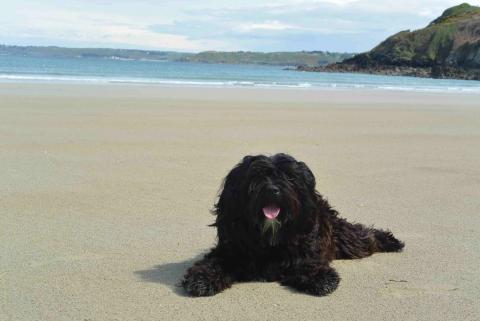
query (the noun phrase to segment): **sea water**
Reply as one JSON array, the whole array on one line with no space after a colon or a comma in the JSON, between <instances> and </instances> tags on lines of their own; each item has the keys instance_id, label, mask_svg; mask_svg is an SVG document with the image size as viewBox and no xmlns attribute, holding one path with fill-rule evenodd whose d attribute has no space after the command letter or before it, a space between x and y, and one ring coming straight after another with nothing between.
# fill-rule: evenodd
<instances>
[{"instance_id":1,"label":"sea water","mask_svg":"<svg viewBox=\"0 0 480 321\"><path fill-rule=\"evenodd\" d=\"M352 88L360 88L386 90L480 93L480 81L452 80L446 80L410 77L390 76L344 73L303 72L292 70L283 66L221 64L157 61L123 60L104 58L51 58L4 55L0 58L0 82L67 82L90 83L122 83L190 86L235 87L247 87L310 88L314 89L331 88L347 89Z\"/></svg>"}]
</instances>

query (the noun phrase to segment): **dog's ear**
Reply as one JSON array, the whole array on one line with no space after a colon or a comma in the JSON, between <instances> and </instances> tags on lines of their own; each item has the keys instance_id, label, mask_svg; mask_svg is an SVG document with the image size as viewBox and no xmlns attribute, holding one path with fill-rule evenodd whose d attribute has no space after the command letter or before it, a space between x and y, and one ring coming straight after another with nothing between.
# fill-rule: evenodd
<instances>
[{"instance_id":1,"label":"dog's ear","mask_svg":"<svg viewBox=\"0 0 480 321\"><path fill-rule=\"evenodd\" d=\"M297 164L299 171L300 174L303 178L306 185L309 190L313 191L315 188L316 183L315 178L312 172L307 165L303 162L298 162Z\"/></svg>"},{"instance_id":2,"label":"dog's ear","mask_svg":"<svg viewBox=\"0 0 480 321\"><path fill-rule=\"evenodd\" d=\"M215 206L214 213L218 216L217 220L223 216L228 216L232 217L236 216L237 209L241 207L236 205L242 200L242 195L241 186L242 180L251 163L255 157L253 156L245 156L242 161L235 166L228 174L225 178L223 182L218 201Z\"/></svg>"},{"instance_id":3,"label":"dog's ear","mask_svg":"<svg viewBox=\"0 0 480 321\"><path fill-rule=\"evenodd\" d=\"M216 215L215 223L210 226L217 226L217 235L220 243L232 237L233 234L238 233L238 224L238 220L242 213L240 212L243 207L242 205L244 196L242 192L242 182L245 176L245 174L255 157L251 156L247 156L231 170L225 178L222 185L218 200L216 203L212 212Z\"/></svg>"},{"instance_id":4,"label":"dog's ear","mask_svg":"<svg viewBox=\"0 0 480 321\"><path fill-rule=\"evenodd\" d=\"M238 165L241 165L245 166L250 164L251 162L255 157L250 155L246 155Z\"/></svg>"}]
</instances>

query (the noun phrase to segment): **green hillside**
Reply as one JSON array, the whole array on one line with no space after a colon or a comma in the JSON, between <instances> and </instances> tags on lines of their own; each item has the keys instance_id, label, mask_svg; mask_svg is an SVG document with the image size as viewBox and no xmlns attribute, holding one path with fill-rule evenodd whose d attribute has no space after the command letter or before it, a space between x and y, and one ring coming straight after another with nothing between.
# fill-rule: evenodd
<instances>
[{"instance_id":1,"label":"green hillside","mask_svg":"<svg viewBox=\"0 0 480 321\"><path fill-rule=\"evenodd\" d=\"M33 46L12 46L0 45L0 55L11 55L35 57L60 58L95 58L137 60L150 60L207 63L242 64L255 64L272 65L295 66L303 65L310 66L319 66L341 61L354 55L353 54L324 52L318 51L308 52L304 51L296 52L273 52L269 53L255 52L228 52L208 51L197 53L186 53L167 51L155 51L124 49L98 48L68 48L52 46L45 47Z\"/></svg>"},{"instance_id":2,"label":"green hillside","mask_svg":"<svg viewBox=\"0 0 480 321\"><path fill-rule=\"evenodd\" d=\"M302 65L313 66L319 66L341 61L345 59L353 56L353 54L343 53L337 53L317 51L309 52L304 51L300 52L273 52L267 53L238 51L240 52L229 52L207 51L193 55L187 56L181 59L183 61L211 63L242 64L254 64L273 65L296 66Z\"/></svg>"},{"instance_id":3,"label":"green hillside","mask_svg":"<svg viewBox=\"0 0 480 321\"><path fill-rule=\"evenodd\" d=\"M340 63L333 64L326 67L321 71L352 72L361 72L385 74L392 74L442 78L480 79L480 8L465 3L448 9L438 18L422 29L414 31L402 31L388 38L370 51L355 56Z\"/></svg>"},{"instance_id":4,"label":"green hillside","mask_svg":"<svg viewBox=\"0 0 480 321\"><path fill-rule=\"evenodd\" d=\"M469 46L473 43L480 43L480 7L475 7L467 4L463 4L447 10L438 18L425 28L414 32L404 31L392 36L380 44L367 54L370 59L383 64L416 66L421 67L431 67L437 65L441 65L460 66L466 63L465 59L459 59L458 50L464 49L465 45ZM469 64L475 65L480 67L480 57L474 55L467 59Z\"/></svg>"}]
</instances>

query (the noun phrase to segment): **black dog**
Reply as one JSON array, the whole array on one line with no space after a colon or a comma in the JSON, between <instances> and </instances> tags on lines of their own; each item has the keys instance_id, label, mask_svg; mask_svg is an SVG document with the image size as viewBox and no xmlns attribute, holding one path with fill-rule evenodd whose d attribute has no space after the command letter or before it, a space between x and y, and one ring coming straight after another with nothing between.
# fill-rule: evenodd
<instances>
[{"instance_id":1,"label":"black dog","mask_svg":"<svg viewBox=\"0 0 480 321\"><path fill-rule=\"evenodd\" d=\"M193 296L211 296L229 287L235 282L256 280L271 281L278 281L297 290L314 295L326 295L334 291L338 286L340 279L337 273L329 264L333 259L353 259L366 257L375 252L398 252L404 247L404 243L396 239L390 232L358 224L351 224L341 217L315 189L315 178L309 168L303 163L286 154L277 154L270 157L262 156L247 156L233 168L226 178L218 201L213 211L217 216L214 225L217 229L218 244L202 259L189 268L181 283L185 290Z\"/></svg>"}]
</instances>

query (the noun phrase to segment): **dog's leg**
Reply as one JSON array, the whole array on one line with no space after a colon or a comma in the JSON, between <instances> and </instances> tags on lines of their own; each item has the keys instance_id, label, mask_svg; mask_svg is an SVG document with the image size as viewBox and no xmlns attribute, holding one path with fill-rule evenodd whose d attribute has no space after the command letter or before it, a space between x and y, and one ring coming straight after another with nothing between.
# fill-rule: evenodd
<instances>
[{"instance_id":1,"label":"dog's leg","mask_svg":"<svg viewBox=\"0 0 480 321\"><path fill-rule=\"evenodd\" d=\"M304 262L301 263L290 271L281 282L283 284L305 293L318 296L324 296L330 294L337 288L340 281L340 278L335 270L327 264L322 264L314 262Z\"/></svg>"},{"instance_id":2,"label":"dog's leg","mask_svg":"<svg viewBox=\"0 0 480 321\"><path fill-rule=\"evenodd\" d=\"M352 224L341 218L336 217L333 223L333 234L335 242L335 257L338 259L353 259L366 257L376 252L397 252L402 250L404 246L404 243L395 238L391 232L373 228L374 227L367 227L361 224Z\"/></svg>"},{"instance_id":3,"label":"dog's leg","mask_svg":"<svg viewBox=\"0 0 480 321\"><path fill-rule=\"evenodd\" d=\"M233 282L233 277L225 271L224 265L222 264L223 260L218 254L215 248L201 260L197 262L191 267L187 271L181 283L184 289L192 296L211 296L216 294L231 286Z\"/></svg>"}]
</instances>

